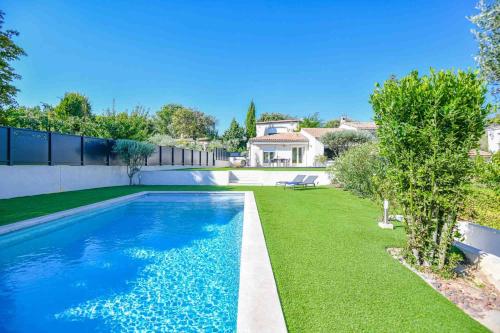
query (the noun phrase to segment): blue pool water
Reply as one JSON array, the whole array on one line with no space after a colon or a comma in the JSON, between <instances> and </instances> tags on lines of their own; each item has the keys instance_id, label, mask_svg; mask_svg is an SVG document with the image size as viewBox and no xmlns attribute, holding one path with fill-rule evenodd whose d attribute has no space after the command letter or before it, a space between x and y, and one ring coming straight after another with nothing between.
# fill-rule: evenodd
<instances>
[{"instance_id":1,"label":"blue pool water","mask_svg":"<svg viewBox=\"0 0 500 333\"><path fill-rule=\"evenodd\" d=\"M244 202L242 194L151 194L120 205L63 219L0 237L0 332L73 332L106 331L230 332L236 330L241 240Z\"/></svg>"}]
</instances>

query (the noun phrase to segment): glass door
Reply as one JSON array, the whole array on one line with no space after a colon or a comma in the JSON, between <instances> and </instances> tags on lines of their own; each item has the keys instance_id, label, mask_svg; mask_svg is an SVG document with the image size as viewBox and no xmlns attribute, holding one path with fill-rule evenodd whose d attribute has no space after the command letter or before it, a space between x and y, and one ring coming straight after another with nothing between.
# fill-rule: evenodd
<instances>
[{"instance_id":1,"label":"glass door","mask_svg":"<svg viewBox=\"0 0 500 333\"><path fill-rule=\"evenodd\" d=\"M304 148L302 147L293 147L292 150L292 165L297 166L297 165L301 165L303 162L303 154Z\"/></svg>"}]
</instances>

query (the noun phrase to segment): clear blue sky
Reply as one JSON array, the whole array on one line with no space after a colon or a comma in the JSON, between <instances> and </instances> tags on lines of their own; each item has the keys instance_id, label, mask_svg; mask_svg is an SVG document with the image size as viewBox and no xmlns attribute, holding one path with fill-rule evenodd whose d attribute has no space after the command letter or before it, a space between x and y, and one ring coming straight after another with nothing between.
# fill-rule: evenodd
<instances>
[{"instance_id":1,"label":"clear blue sky","mask_svg":"<svg viewBox=\"0 0 500 333\"><path fill-rule=\"evenodd\" d=\"M197 108L216 117L220 133L226 128L233 116L243 122L249 102L253 97L258 112L284 112L300 117L316 112L325 120L345 114L358 120L368 120L373 116L368 100L375 83L385 80L392 74L402 76L415 68L426 73L431 66L439 69L475 67L473 58L477 47L470 30L472 26L464 16L475 13L475 1L462 0L342 1L161 1L125 1L3 0L1 7L6 13L6 28L16 28L21 34L17 41L29 55L14 65L24 78L16 84L21 90L17 100L24 105L36 105L42 102L56 104L65 91L77 91L89 96L95 113L111 106L115 97L117 110L130 109L139 103L154 112L165 103L178 103Z\"/></svg>"}]
</instances>

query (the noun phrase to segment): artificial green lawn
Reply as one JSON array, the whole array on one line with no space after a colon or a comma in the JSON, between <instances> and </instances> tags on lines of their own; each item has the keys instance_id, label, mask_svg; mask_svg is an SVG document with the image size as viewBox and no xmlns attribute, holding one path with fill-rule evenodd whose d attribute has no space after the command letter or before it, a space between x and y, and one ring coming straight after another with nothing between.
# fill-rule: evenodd
<instances>
[{"instance_id":1,"label":"artificial green lawn","mask_svg":"<svg viewBox=\"0 0 500 333\"><path fill-rule=\"evenodd\" d=\"M487 330L430 287L417 276L388 255L384 248L403 245L404 235L401 227L393 231L379 229L375 223L381 212L372 202L360 199L346 192L331 188L285 191L281 188L266 187L156 186L135 186L106 188L19 198L0 201L0 225L143 190L250 190L254 191L289 332L487 332Z\"/></svg>"}]
</instances>

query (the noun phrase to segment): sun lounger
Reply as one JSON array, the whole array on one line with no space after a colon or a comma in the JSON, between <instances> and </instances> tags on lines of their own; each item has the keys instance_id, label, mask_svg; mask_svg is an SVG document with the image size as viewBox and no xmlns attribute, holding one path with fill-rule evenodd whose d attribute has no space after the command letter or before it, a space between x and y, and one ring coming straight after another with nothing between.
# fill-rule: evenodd
<instances>
[{"instance_id":1,"label":"sun lounger","mask_svg":"<svg viewBox=\"0 0 500 333\"><path fill-rule=\"evenodd\" d=\"M274 185L279 186L277 185L285 186L292 183L299 183L303 181L306 176L304 175L298 175L291 181L279 181Z\"/></svg>"},{"instance_id":2,"label":"sun lounger","mask_svg":"<svg viewBox=\"0 0 500 333\"><path fill-rule=\"evenodd\" d=\"M316 186L316 178L317 180L318 176L307 176L303 181L297 182L289 182L285 183L285 188L288 186L293 188L294 190L296 186L301 186L306 187L310 185Z\"/></svg>"}]
</instances>

